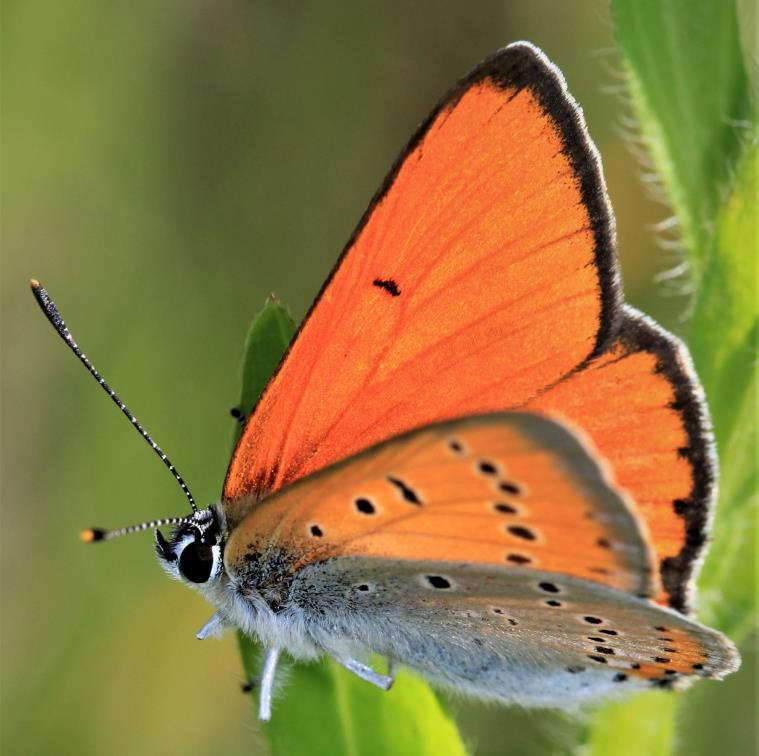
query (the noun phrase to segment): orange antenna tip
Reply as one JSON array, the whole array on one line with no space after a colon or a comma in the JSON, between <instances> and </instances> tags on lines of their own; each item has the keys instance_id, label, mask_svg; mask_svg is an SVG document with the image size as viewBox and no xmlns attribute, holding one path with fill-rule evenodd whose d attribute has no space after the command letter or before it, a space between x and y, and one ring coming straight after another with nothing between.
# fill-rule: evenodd
<instances>
[{"instance_id":1,"label":"orange antenna tip","mask_svg":"<svg viewBox=\"0 0 759 756\"><path fill-rule=\"evenodd\" d=\"M31 280L30 278L30 285L32 289L36 289L41 287L41 286L40 282L36 279L32 278Z\"/></svg>"},{"instance_id":2,"label":"orange antenna tip","mask_svg":"<svg viewBox=\"0 0 759 756\"><path fill-rule=\"evenodd\" d=\"M95 528L88 528L80 532L79 537L82 542L86 543L90 543L101 540L104 540L106 532L103 530Z\"/></svg>"}]
</instances>

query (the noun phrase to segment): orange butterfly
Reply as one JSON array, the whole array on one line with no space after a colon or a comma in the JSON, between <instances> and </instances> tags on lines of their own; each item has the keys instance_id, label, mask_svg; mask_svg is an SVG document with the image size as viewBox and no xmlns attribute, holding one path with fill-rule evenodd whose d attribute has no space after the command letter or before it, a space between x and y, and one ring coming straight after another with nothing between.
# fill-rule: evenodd
<instances>
[{"instance_id":1,"label":"orange butterfly","mask_svg":"<svg viewBox=\"0 0 759 756\"><path fill-rule=\"evenodd\" d=\"M684 686L696 676L721 677L738 667L738 654L727 638L688 619L693 579L705 546L714 495L715 465L706 407L686 349L678 340L622 302L615 253L614 221L596 151L559 71L533 45L517 42L489 57L449 92L417 131L377 193L250 418L230 463L220 504L199 511L179 474L78 349L45 289L33 281L34 294L59 332L168 465L190 500L194 513L112 531L86 530L88 541L155 527L158 556L168 573L198 588L218 609L199 638L233 626L259 638L266 649L259 716L270 717L272 683L281 649L302 660L326 653L357 674L386 689L393 681L364 664L371 652L406 665L435 682L485 698L537 706L565 706L642 686ZM165 523L177 526L167 541L156 528Z\"/></svg>"}]
</instances>

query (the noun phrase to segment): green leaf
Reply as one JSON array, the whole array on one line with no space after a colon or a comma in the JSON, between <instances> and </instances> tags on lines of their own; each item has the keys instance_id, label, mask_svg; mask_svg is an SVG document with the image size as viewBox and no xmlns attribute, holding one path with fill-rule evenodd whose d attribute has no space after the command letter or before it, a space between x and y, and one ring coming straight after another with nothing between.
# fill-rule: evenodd
<instances>
[{"instance_id":1,"label":"green leaf","mask_svg":"<svg viewBox=\"0 0 759 756\"><path fill-rule=\"evenodd\" d=\"M758 156L756 111L751 92L739 31L737 4L731 2L668 0L613 0L616 28L635 110L652 160L677 217L695 294L689 343L709 404L721 461L720 498L709 556L699 582L701 601L700 619L740 640L756 620L754 561L757 495L756 451L758 306L756 273ZM588 732L589 754L647 753L666 755L678 749L690 754L704 752L700 740L687 741L687 733L698 729L686 724L706 720L724 689L714 683L677 697L653 693L599 710ZM685 725L676 732L676 721Z\"/></svg>"},{"instance_id":2,"label":"green leaf","mask_svg":"<svg viewBox=\"0 0 759 756\"><path fill-rule=\"evenodd\" d=\"M716 253L710 261L694 314L690 342L698 372L702 378L713 416L721 466L719 505L713 543L700 580L703 619L736 637L746 633L756 612L756 589L752 579L741 579L752 548L756 543L756 518L758 501L757 438L758 385L757 374L757 338L759 334L759 300L755 265L759 235L759 150L755 142L739 169L733 189L727 197L716 225Z\"/></svg>"},{"instance_id":3,"label":"green leaf","mask_svg":"<svg viewBox=\"0 0 759 756\"><path fill-rule=\"evenodd\" d=\"M277 367L296 331L295 323L286 308L278 302L274 295L270 295L264 307L253 320L245 342L241 381L241 393L238 408L246 416L250 413ZM235 430L235 444L241 434L242 427L238 424Z\"/></svg>"},{"instance_id":4,"label":"green leaf","mask_svg":"<svg viewBox=\"0 0 759 756\"><path fill-rule=\"evenodd\" d=\"M437 697L422 680L403 670L391 691L385 693L343 669L329 659L310 664L292 664L284 691L276 696L272 720L261 727L273 755L352 756L379 754L419 754L423 756L462 756L466 753L455 724ZM295 332L295 324L286 310L272 297L254 320L247 338L243 363L240 411L249 414L278 364ZM251 638L237 633L247 679L255 679L259 673L261 650ZM238 426L235 439L241 434Z\"/></svg>"},{"instance_id":5,"label":"green leaf","mask_svg":"<svg viewBox=\"0 0 759 756\"><path fill-rule=\"evenodd\" d=\"M589 732L588 744L590 753L606 756L638 756L642 754L649 756L666 756L671 753L675 737L675 715L677 700L672 694L661 692L642 693L629 701L608 705L597 713L594 725Z\"/></svg>"},{"instance_id":6,"label":"green leaf","mask_svg":"<svg viewBox=\"0 0 759 756\"><path fill-rule=\"evenodd\" d=\"M713 228L724 191L741 150L741 127L751 119L749 85L742 50L735 0L613 0L612 5L617 35L632 97L642 133L667 196L675 211L695 283L700 279L710 253Z\"/></svg>"}]
</instances>

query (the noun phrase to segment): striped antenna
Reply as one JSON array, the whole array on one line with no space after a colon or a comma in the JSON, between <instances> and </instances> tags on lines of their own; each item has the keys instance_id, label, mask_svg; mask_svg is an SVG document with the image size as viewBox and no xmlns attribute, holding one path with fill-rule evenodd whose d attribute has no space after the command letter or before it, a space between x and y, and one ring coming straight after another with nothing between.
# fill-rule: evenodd
<instances>
[{"instance_id":1,"label":"striped antenna","mask_svg":"<svg viewBox=\"0 0 759 756\"><path fill-rule=\"evenodd\" d=\"M109 540L123 536L132 533L156 528L167 525L176 525L192 521L193 515L183 517L173 517L157 519L129 526L111 530L107 530L99 528L88 528L80 532L80 540L86 543Z\"/></svg>"},{"instance_id":2,"label":"striped antenna","mask_svg":"<svg viewBox=\"0 0 759 756\"><path fill-rule=\"evenodd\" d=\"M57 332L94 378L160 458L178 483L187 498L194 513L198 511L195 501L185 482L163 451L142 426L135 417L102 377L79 347L66 326L58 309L48 293L37 280L32 279L30 283L33 294L44 313ZM188 518L166 518L112 531L96 529L85 530L81 535L82 540L89 542L100 540L107 540L131 532L135 532L168 524L173 524L185 521Z\"/></svg>"}]
</instances>

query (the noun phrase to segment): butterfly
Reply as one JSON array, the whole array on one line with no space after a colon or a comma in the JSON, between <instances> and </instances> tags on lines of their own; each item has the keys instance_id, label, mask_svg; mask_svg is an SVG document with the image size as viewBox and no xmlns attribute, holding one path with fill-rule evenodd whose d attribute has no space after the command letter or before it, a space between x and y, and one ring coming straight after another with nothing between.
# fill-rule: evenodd
<instances>
[{"instance_id":1,"label":"butterfly","mask_svg":"<svg viewBox=\"0 0 759 756\"><path fill-rule=\"evenodd\" d=\"M260 719L271 717L272 688L281 651L301 661L325 654L370 683L389 689L397 665L408 666L434 683L485 699L538 707L566 707L647 687L682 688L698 677L720 678L738 668L739 655L727 637L690 619L694 580L706 546L715 495L716 466L707 410L687 349L680 341L623 302L615 249L615 228L598 155L560 71L532 44L519 42L500 49L452 88L417 130L373 199L249 419L230 462L219 503L201 510L169 460L81 352L43 286L31 282L39 303L57 330L168 466L189 499L193 513L111 531L85 530L85 540L106 540L135 530L155 529L157 557L168 574L195 588L217 608L198 638L237 628L259 640L266 650L260 687ZM389 674L380 674L367 663L376 653L389 659ZM168 539L159 530L174 525Z\"/></svg>"}]
</instances>

